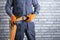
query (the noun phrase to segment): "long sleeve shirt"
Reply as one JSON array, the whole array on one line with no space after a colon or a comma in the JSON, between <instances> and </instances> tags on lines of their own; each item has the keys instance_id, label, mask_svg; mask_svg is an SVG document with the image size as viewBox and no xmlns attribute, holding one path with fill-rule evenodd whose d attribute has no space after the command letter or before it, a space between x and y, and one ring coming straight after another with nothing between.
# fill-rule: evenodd
<instances>
[{"instance_id":1,"label":"long sleeve shirt","mask_svg":"<svg viewBox=\"0 0 60 40\"><path fill-rule=\"evenodd\" d=\"M41 5L39 5L37 0L7 0L5 8L6 9L6 13L10 16L13 14L17 16L21 16L30 14L31 13L39 14L40 6ZM34 10L33 12L33 8L34 6Z\"/></svg>"}]
</instances>

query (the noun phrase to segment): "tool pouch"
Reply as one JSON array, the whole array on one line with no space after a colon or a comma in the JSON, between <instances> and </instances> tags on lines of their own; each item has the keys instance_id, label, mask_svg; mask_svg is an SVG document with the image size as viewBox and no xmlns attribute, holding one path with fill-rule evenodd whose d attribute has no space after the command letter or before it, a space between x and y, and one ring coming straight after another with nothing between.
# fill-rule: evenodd
<instances>
[{"instance_id":1,"label":"tool pouch","mask_svg":"<svg viewBox=\"0 0 60 40\"><path fill-rule=\"evenodd\" d=\"M9 24L10 28L9 30L10 34L9 37L10 35L10 40L14 40L15 38L17 27L14 23L11 22L11 20L9 20Z\"/></svg>"}]
</instances>

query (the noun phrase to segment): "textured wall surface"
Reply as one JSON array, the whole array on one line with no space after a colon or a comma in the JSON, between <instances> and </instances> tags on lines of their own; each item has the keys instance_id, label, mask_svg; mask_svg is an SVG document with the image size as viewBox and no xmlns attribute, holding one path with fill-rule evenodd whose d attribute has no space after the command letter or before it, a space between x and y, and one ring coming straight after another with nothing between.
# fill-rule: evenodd
<instances>
[{"instance_id":1,"label":"textured wall surface","mask_svg":"<svg viewBox=\"0 0 60 40\"><path fill-rule=\"evenodd\" d=\"M35 24L36 38L36 40L60 40L60 13L59 15L60 11L60 0L38 0L38 1L40 5L40 14L36 16L36 19L34 20ZM0 40L9 40L9 21L8 23L9 19L9 17L6 13L5 10L4 6L5 7L6 0L0 0ZM23 39L26 40L26 37Z\"/></svg>"}]
</instances>

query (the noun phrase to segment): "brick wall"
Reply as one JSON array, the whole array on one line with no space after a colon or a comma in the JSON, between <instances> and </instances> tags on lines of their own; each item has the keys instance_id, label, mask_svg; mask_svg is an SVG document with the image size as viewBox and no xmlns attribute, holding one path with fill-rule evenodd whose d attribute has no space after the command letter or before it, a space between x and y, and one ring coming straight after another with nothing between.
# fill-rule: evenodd
<instances>
[{"instance_id":1,"label":"brick wall","mask_svg":"<svg viewBox=\"0 0 60 40\"><path fill-rule=\"evenodd\" d=\"M59 15L60 11L60 0L38 0L38 1L40 5L40 14L36 16L36 19L34 20L35 24L36 38L36 40L60 40L60 13ZM9 38L9 23L8 25L9 21L8 23L9 19L9 18L5 11L4 5L5 7L6 0L0 0L0 40L8 40ZM26 40L26 37L23 39Z\"/></svg>"}]
</instances>

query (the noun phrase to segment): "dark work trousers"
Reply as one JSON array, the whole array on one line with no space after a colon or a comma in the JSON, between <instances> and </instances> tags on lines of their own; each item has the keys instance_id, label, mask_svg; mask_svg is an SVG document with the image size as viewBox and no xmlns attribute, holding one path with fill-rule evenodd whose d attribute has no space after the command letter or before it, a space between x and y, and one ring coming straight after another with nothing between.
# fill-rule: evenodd
<instances>
[{"instance_id":1,"label":"dark work trousers","mask_svg":"<svg viewBox=\"0 0 60 40\"><path fill-rule=\"evenodd\" d=\"M27 38L27 40L35 40L35 27L34 22L31 22L21 21L16 23L17 27L16 35L15 36L15 40L23 40L24 36L24 32L26 34Z\"/></svg>"}]
</instances>

